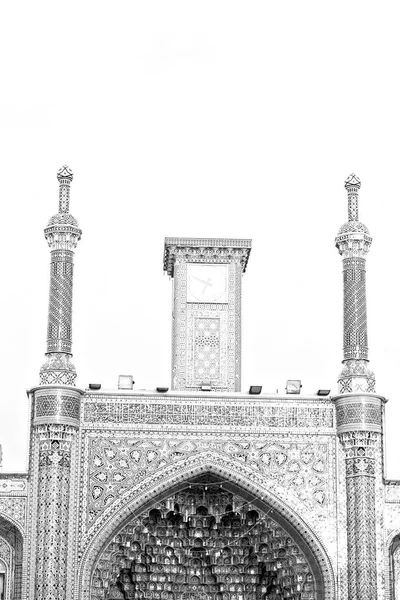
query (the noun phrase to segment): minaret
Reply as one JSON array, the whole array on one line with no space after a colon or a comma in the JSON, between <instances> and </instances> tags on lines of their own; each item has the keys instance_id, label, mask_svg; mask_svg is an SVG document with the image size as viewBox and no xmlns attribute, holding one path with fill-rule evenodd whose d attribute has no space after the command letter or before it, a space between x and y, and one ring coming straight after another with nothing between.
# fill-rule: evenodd
<instances>
[{"instance_id":1,"label":"minaret","mask_svg":"<svg viewBox=\"0 0 400 600\"><path fill-rule=\"evenodd\" d=\"M77 466L81 398L83 391L75 387L76 372L71 362L72 326L73 253L81 234L76 220L69 212L70 185L73 178L72 171L65 165L58 171L59 191L59 209L57 214L51 218L45 230L45 236L51 250L51 262L46 361L40 371L40 385L29 391L32 401L32 414L30 448L31 505L34 518L28 520L27 549L27 567L25 593L36 600L46 600L50 598L65 600L74 597L70 574L75 572L74 543L74 528L76 524L70 515L79 485Z\"/></svg>"},{"instance_id":2,"label":"minaret","mask_svg":"<svg viewBox=\"0 0 400 600\"><path fill-rule=\"evenodd\" d=\"M338 473L345 472L345 481L339 480L339 491L345 487L347 516L346 520L348 591L348 600L377 600L377 538L381 528L382 510L377 501L378 487L382 485L382 412L385 399L375 394L375 377L368 365L367 317L366 306L366 257L372 241L367 227L358 221L358 192L361 186L359 178L352 174L344 181L348 196L348 222L341 227L335 241L343 262L344 319L343 340L343 367L339 377L339 394L335 397L337 432L341 445L338 456L339 464Z\"/></svg>"},{"instance_id":3,"label":"minaret","mask_svg":"<svg viewBox=\"0 0 400 600\"><path fill-rule=\"evenodd\" d=\"M40 369L40 384L54 384L75 385L76 374L74 365L70 362L72 355L72 302L73 280L73 261L74 251L82 233L75 218L69 212L70 187L73 177L71 169L65 165L58 171L57 178L59 182L59 209L57 214L52 217L44 231L46 239L51 249L50 285L48 319L46 361Z\"/></svg>"},{"instance_id":4,"label":"minaret","mask_svg":"<svg viewBox=\"0 0 400 600\"><path fill-rule=\"evenodd\" d=\"M368 348L366 298L366 256L370 248L372 241L367 227L358 220L358 192L361 186L360 179L352 173L345 181L345 185L348 195L348 222L341 227L335 241L340 254L343 258L344 323L343 332L343 367L339 377L339 393L356 392L375 392L375 376L368 366Z\"/></svg>"}]
</instances>

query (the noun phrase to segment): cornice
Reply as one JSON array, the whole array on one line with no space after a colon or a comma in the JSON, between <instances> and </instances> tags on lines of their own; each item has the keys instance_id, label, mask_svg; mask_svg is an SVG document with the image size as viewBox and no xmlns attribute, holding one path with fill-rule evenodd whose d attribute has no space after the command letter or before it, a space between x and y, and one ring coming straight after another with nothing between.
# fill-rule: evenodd
<instances>
[{"instance_id":1,"label":"cornice","mask_svg":"<svg viewBox=\"0 0 400 600\"><path fill-rule=\"evenodd\" d=\"M172 278L174 274L174 264L177 257L183 257L189 262L228 262L233 258L239 258L241 263L243 272L245 272L250 254L252 241L248 239L216 238L171 238L165 238L164 251L164 269Z\"/></svg>"}]
</instances>

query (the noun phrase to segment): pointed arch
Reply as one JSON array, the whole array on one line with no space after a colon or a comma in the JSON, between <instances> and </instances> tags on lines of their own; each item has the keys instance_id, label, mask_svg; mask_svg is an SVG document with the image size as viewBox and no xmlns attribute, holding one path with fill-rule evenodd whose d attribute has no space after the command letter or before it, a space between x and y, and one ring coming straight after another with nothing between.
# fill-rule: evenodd
<instances>
[{"instance_id":1,"label":"pointed arch","mask_svg":"<svg viewBox=\"0 0 400 600\"><path fill-rule=\"evenodd\" d=\"M23 540L25 536L25 532L23 527L21 523L11 515L7 512L3 511L0 508L0 525L2 520L7 523L11 525L17 530L20 535Z\"/></svg>"},{"instance_id":2,"label":"pointed arch","mask_svg":"<svg viewBox=\"0 0 400 600\"><path fill-rule=\"evenodd\" d=\"M213 451L207 451L191 457L184 462L180 461L146 477L128 494L118 508L108 513L97 526L83 551L76 596L81 600L89 600L91 577L100 554L117 532L125 526L133 516L142 513L169 495L177 492L187 486L190 481L203 474L210 474L217 478L223 479L225 488L241 496L263 511L270 512L274 520L281 525L300 547L308 559L317 583L317 600L333 600L335 596L335 580L332 565L324 545L308 523L290 506L267 487L265 478L244 465L240 465Z\"/></svg>"},{"instance_id":3,"label":"pointed arch","mask_svg":"<svg viewBox=\"0 0 400 600\"><path fill-rule=\"evenodd\" d=\"M4 550L9 549L8 558L0 551L0 557L6 566L5 575L5 600L13 598L19 598L21 595L22 571L23 549L23 543L24 537L19 523L9 515L2 512L0 514L0 543Z\"/></svg>"}]
</instances>

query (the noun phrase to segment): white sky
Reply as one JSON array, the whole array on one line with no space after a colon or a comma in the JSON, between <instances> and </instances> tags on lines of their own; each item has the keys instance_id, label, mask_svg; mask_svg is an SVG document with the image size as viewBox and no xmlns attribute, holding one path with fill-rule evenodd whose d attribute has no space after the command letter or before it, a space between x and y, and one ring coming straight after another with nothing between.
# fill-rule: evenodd
<instances>
[{"instance_id":1,"label":"white sky","mask_svg":"<svg viewBox=\"0 0 400 600\"><path fill-rule=\"evenodd\" d=\"M171 283L161 270L164 236L252 237L253 249L243 283L243 391L251 384L263 384L263 391L283 391L287 378L301 378L305 394L324 387L335 390L342 357L342 268L333 240L341 224L347 220L347 197L342 182L353 171L361 178L360 219L369 227L374 240L367 262L370 363L377 376L377 391L390 399L387 409L388 477L400 477L399 447L400 397L398 378L400 359L399 269L400 183L398 176L400 125L398 2L223 1L97 2L16 2L3 4L0 11L0 165L2 287L0 316L2 383L0 427L4 471L25 470L29 406L24 390L37 384L45 349L50 257L42 229L57 210L58 194L57 170L66 162L75 174L71 190L71 211L84 231L75 255L74 308L74 359L81 388L94 381L116 388L118 373L133 373L138 389L170 384Z\"/></svg>"}]
</instances>

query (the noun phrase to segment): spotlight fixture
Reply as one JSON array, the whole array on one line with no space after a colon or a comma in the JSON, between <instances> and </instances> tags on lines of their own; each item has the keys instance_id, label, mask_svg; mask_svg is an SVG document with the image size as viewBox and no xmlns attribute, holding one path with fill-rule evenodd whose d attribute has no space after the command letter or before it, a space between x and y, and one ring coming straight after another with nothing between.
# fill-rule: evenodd
<instances>
[{"instance_id":1,"label":"spotlight fixture","mask_svg":"<svg viewBox=\"0 0 400 600\"><path fill-rule=\"evenodd\" d=\"M319 389L317 393L318 396L327 396L329 395L331 390L325 389Z\"/></svg>"},{"instance_id":2,"label":"spotlight fixture","mask_svg":"<svg viewBox=\"0 0 400 600\"><path fill-rule=\"evenodd\" d=\"M126 389L124 390L132 389L135 382L133 380L133 376L131 375L119 375L118 380L118 389Z\"/></svg>"},{"instance_id":3,"label":"spotlight fixture","mask_svg":"<svg viewBox=\"0 0 400 600\"><path fill-rule=\"evenodd\" d=\"M89 383L89 389L92 390L100 390L101 388L101 384L99 383Z\"/></svg>"},{"instance_id":4,"label":"spotlight fixture","mask_svg":"<svg viewBox=\"0 0 400 600\"><path fill-rule=\"evenodd\" d=\"M156 391L160 393L164 393L168 392L169 388L167 387L158 387L157 386Z\"/></svg>"},{"instance_id":5,"label":"spotlight fixture","mask_svg":"<svg viewBox=\"0 0 400 600\"><path fill-rule=\"evenodd\" d=\"M301 386L302 388L301 380L287 380L286 385L286 393L289 394L300 394Z\"/></svg>"},{"instance_id":6,"label":"spotlight fixture","mask_svg":"<svg viewBox=\"0 0 400 600\"><path fill-rule=\"evenodd\" d=\"M261 393L262 389L262 386L256 386L258 385L253 386L252 384L249 389L249 394L253 395L257 395Z\"/></svg>"}]
</instances>

